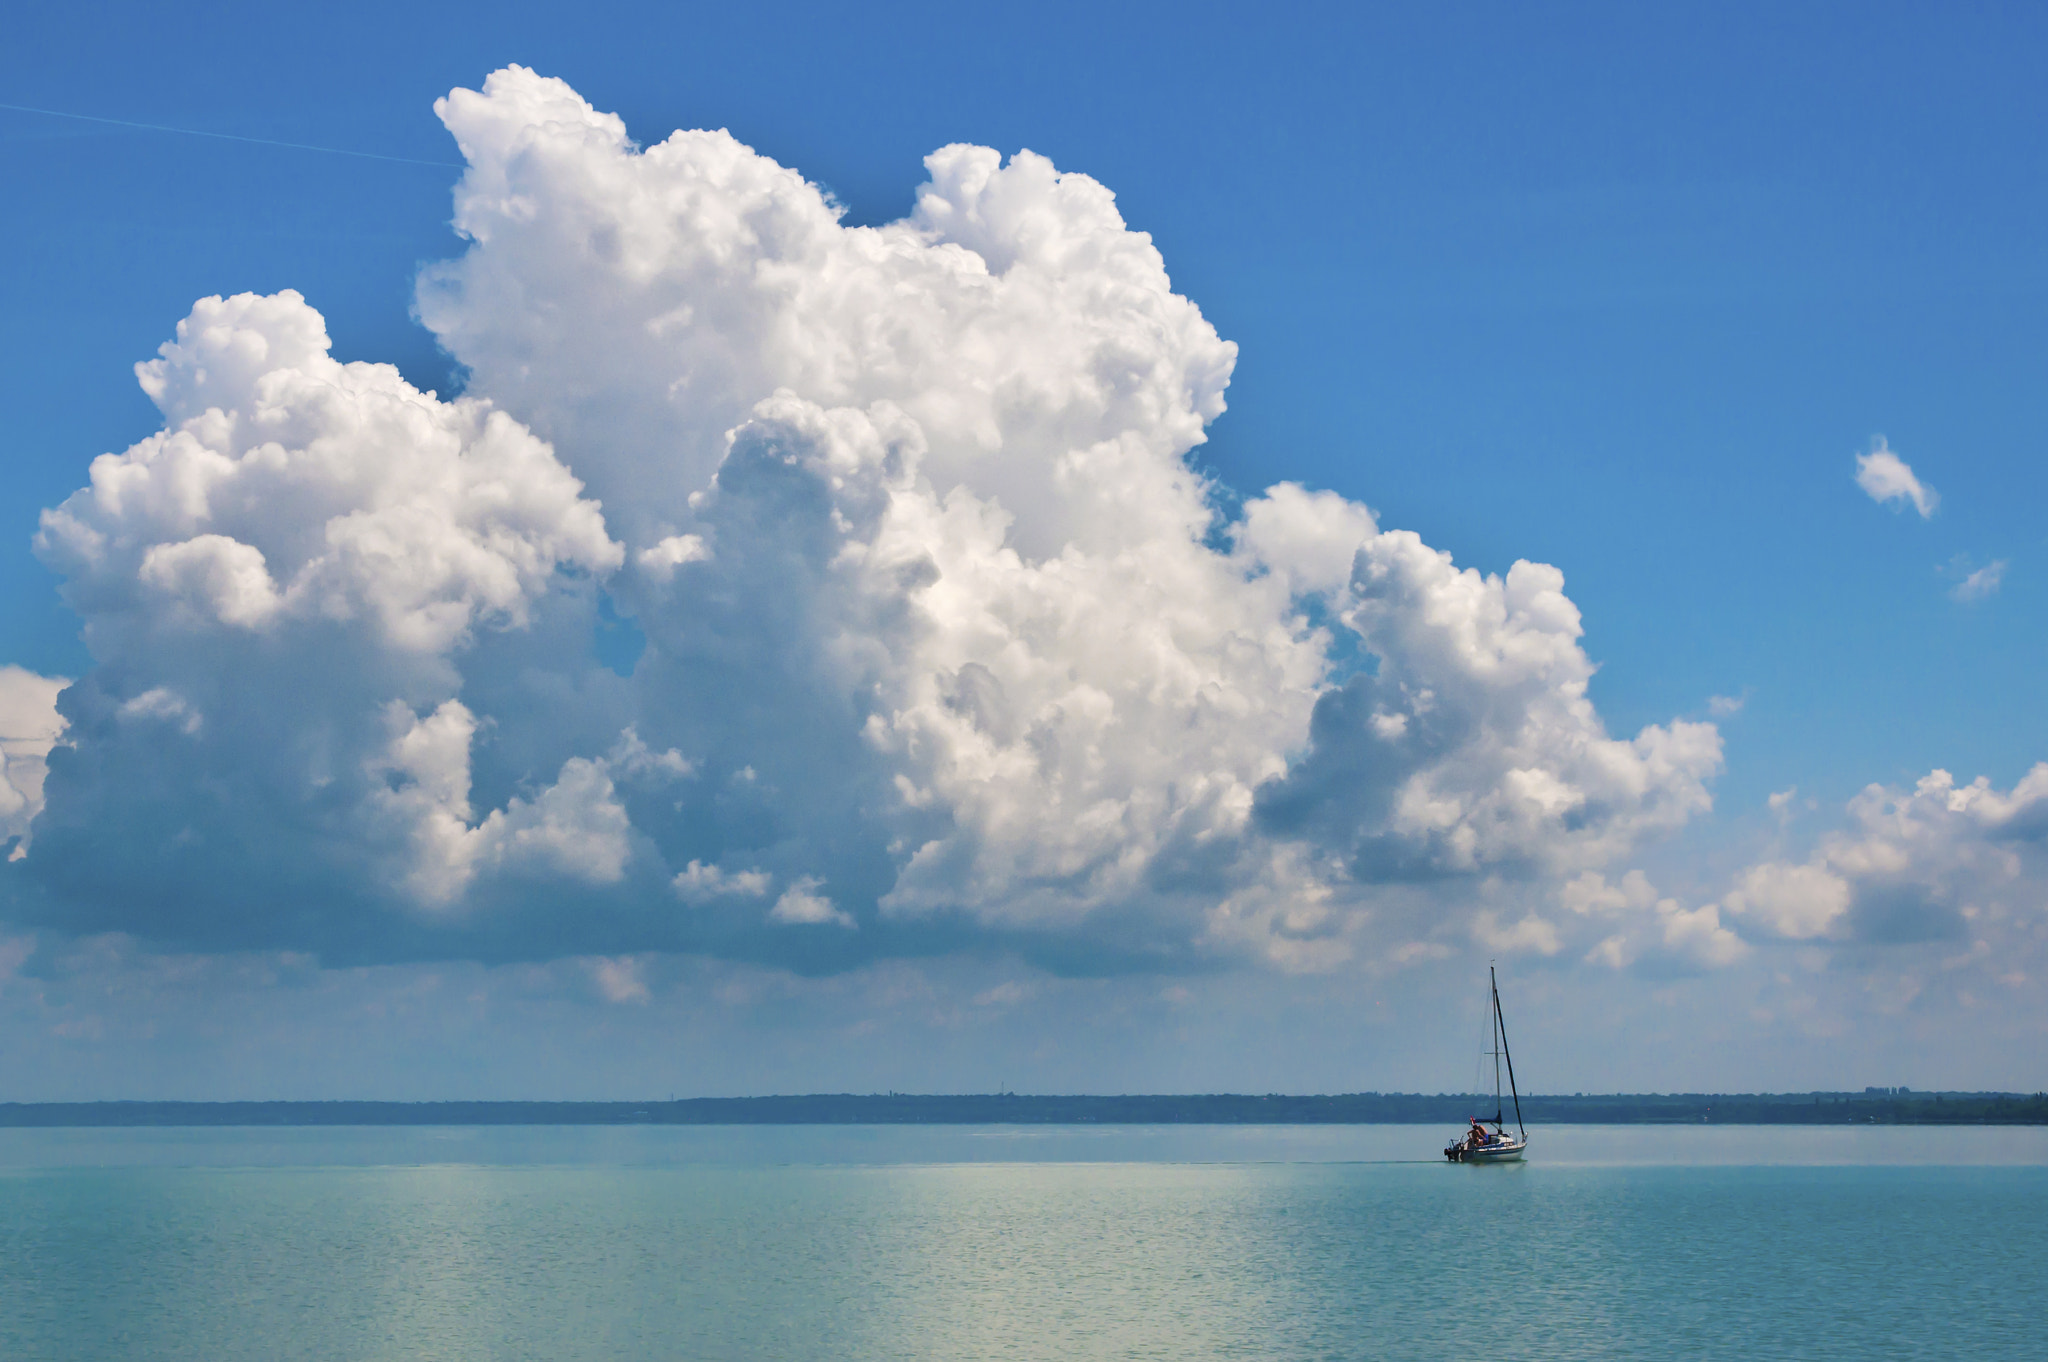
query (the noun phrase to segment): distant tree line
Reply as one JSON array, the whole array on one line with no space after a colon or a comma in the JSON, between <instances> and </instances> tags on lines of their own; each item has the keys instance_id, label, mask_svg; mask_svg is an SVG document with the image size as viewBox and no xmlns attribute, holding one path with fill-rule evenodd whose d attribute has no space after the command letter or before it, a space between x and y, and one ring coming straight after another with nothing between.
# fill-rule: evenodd
<instances>
[{"instance_id":1,"label":"distant tree line","mask_svg":"<svg viewBox=\"0 0 2048 1362\"><path fill-rule=\"evenodd\" d=\"M359 1101L0 1103L0 1127L237 1126L892 1124L1387 1124L1457 1122L1494 1115L1492 1095L1368 1093L1332 1095L1233 1094L1092 1096L849 1094L707 1098L638 1102L403 1102ZM1531 1095L1521 1101L1522 1117L1529 1124L1716 1123L1723 1124L2048 1124L2048 1093L1933 1093L1873 1090L1860 1093Z\"/></svg>"}]
</instances>

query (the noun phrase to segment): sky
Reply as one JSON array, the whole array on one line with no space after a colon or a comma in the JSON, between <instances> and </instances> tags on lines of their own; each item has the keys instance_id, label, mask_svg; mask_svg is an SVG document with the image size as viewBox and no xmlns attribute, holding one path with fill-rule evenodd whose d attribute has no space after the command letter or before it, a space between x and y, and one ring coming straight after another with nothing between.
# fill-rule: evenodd
<instances>
[{"instance_id":1,"label":"sky","mask_svg":"<svg viewBox=\"0 0 2048 1362\"><path fill-rule=\"evenodd\" d=\"M668 6L473 6L45 8L0 53L0 401L0 1097L610 1097L812 1091L1448 1091L1475 1085L1490 961L1534 1091L2039 1088L2048 1083L2048 756L2044 461L2048 19L2029 6L1275 7Z\"/></svg>"}]
</instances>

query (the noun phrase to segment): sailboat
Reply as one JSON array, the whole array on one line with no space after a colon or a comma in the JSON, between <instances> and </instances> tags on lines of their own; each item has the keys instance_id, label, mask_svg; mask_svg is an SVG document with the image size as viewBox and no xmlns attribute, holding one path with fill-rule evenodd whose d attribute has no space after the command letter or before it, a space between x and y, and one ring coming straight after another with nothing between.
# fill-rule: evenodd
<instances>
[{"instance_id":1,"label":"sailboat","mask_svg":"<svg viewBox=\"0 0 2048 1362\"><path fill-rule=\"evenodd\" d=\"M1493 1030L1492 1034L1496 1081L1496 1115L1490 1122L1474 1117L1469 1131L1444 1149L1447 1160L1464 1163L1503 1163L1523 1160L1528 1141L1522 1119L1494 968L1490 964L1489 973ZM1509 1092L1512 1096L1517 1118L1517 1135L1508 1137L1504 1127L1504 1112L1501 1101L1501 1068L1505 1059Z\"/></svg>"}]
</instances>

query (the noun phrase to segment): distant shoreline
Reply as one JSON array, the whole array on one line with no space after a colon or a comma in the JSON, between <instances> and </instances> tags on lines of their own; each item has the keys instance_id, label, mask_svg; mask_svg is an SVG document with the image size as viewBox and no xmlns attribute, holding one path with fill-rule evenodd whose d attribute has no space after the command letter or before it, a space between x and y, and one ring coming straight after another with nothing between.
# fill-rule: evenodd
<instances>
[{"instance_id":1,"label":"distant shoreline","mask_svg":"<svg viewBox=\"0 0 2048 1362\"><path fill-rule=\"evenodd\" d=\"M146 1101L0 1103L0 1127L444 1126L449 1125L945 1125L1370 1124L1461 1123L1493 1106L1491 1096L1448 1094L1033 1096L1011 1094L917 1095L891 1093L707 1098L638 1102L466 1101L274 1101L214 1102ZM1871 1091L1791 1094L1645 1094L1524 1096L1521 1117L1530 1124L1923 1125L2048 1125L2048 1094Z\"/></svg>"}]
</instances>

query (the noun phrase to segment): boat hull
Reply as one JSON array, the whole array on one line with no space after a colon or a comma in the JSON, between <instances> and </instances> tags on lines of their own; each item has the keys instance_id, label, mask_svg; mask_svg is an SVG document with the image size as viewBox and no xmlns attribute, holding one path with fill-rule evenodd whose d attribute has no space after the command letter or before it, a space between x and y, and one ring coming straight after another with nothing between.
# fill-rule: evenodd
<instances>
[{"instance_id":1,"label":"boat hull","mask_svg":"<svg viewBox=\"0 0 2048 1362\"><path fill-rule=\"evenodd\" d=\"M1462 1161L1472 1163L1501 1163L1523 1161L1526 1145L1518 1144L1511 1147L1499 1148L1492 1147L1466 1151Z\"/></svg>"}]
</instances>

